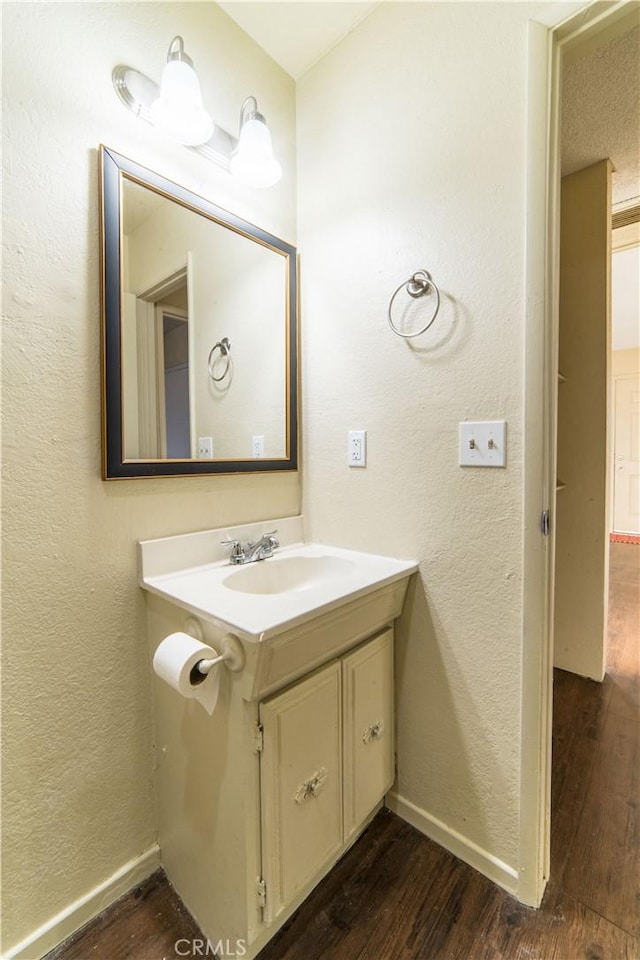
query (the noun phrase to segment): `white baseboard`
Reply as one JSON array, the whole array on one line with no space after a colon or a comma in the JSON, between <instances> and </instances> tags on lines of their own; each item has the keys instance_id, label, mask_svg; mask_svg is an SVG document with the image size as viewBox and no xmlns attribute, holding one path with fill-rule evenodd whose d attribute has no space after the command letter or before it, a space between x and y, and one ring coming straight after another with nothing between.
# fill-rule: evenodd
<instances>
[{"instance_id":1,"label":"white baseboard","mask_svg":"<svg viewBox=\"0 0 640 960\"><path fill-rule=\"evenodd\" d=\"M396 793L392 792L385 797L385 803L388 808L428 837L510 893L517 896L518 886L518 871L497 858L439 820Z\"/></svg>"},{"instance_id":2,"label":"white baseboard","mask_svg":"<svg viewBox=\"0 0 640 960\"><path fill-rule=\"evenodd\" d=\"M91 890L48 921L3 955L3 960L38 960L85 924L103 911L113 902L152 874L160 864L159 849L157 843L140 856L128 862L106 880Z\"/></svg>"},{"instance_id":3,"label":"white baseboard","mask_svg":"<svg viewBox=\"0 0 640 960\"><path fill-rule=\"evenodd\" d=\"M155 844L139 857L128 862L105 881L71 904L3 955L3 960L38 960L116 900L154 872L160 864L159 849ZM516 870L487 852L459 833L396 793L389 793L385 800L386 806L424 834L512 894L517 895L518 875Z\"/></svg>"}]
</instances>

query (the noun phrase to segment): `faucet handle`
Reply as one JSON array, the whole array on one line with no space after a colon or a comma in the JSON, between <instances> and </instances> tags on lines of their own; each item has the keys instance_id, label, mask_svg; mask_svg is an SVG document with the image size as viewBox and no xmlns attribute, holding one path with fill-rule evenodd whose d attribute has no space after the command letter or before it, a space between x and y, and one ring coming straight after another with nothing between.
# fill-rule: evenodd
<instances>
[{"instance_id":1,"label":"faucet handle","mask_svg":"<svg viewBox=\"0 0 640 960\"><path fill-rule=\"evenodd\" d=\"M243 553L240 541L236 539L221 540L221 544L226 545L230 545L232 548L231 553L231 557L241 557Z\"/></svg>"},{"instance_id":2,"label":"faucet handle","mask_svg":"<svg viewBox=\"0 0 640 960\"><path fill-rule=\"evenodd\" d=\"M263 535L263 539L267 539L271 541L272 545L274 548L279 546L279 543L275 537L279 530L276 529L272 531Z\"/></svg>"}]
</instances>

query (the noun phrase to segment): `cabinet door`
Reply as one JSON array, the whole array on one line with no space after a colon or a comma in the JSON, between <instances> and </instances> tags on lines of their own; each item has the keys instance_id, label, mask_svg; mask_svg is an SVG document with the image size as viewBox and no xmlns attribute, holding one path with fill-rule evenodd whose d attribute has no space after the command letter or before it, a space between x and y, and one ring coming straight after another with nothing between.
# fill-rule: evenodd
<instances>
[{"instance_id":1,"label":"cabinet door","mask_svg":"<svg viewBox=\"0 0 640 960\"><path fill-rule=\"evenodd\" d=\"M393 633L390 628L377 638L368 642L343 659L344 789L344 837L346 843L391 786L394 780L393 648Z\"/></svg>"},{"instance_id":2,"label":"cabinet door","mask_svg":"<svg viewBox=\"0 0 640 960\"><path fill-rule=\"evenodd\" d=\"M342 818L342 762L341 671L339 662L333 662L291 688L260 705L260 717L263 728L263 749L261 758L263 879L266 883L265 921L272 921L298 892L313 879L327 862L339 854L343 843Z\"/></svg>"}]
</instances>

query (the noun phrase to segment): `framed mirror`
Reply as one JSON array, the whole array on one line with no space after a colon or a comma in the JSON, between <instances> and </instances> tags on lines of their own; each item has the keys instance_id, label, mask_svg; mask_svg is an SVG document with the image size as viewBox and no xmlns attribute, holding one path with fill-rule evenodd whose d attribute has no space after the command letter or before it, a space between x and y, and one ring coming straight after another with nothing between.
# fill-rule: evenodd
<instances>
[{"instance_id":1,"label":"framed mirror","mask_svg":"<svg viewBox=\"0 0 640 960\"><path fill-rule=\"evenodd\" d=\"M108 479L297 470L297 268L295 247L103 146L100 150L103 330L102 345L103 479Z\"/></svg>"}]
</instances>

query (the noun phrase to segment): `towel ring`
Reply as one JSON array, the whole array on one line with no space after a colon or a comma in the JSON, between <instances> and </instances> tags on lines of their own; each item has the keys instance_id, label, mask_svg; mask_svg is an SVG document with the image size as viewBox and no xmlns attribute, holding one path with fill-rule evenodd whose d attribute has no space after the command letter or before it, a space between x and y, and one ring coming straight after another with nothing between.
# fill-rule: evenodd
<instances>
[{"instance_id":1,"label":"towel ring","mask_svg":"<svg viewBox=\"0 0 640 960\"><path fill-rule=\"evenodd\" d=\"M229 339L225 337L214 345L210 352L208 360L208 370L211 380L215 382L220 382L228 375L230 364L230 357L231 345ZM219 348L222 357L226 358L225 368L220 376L214 376L213 369L215 360L214 355Z\"/></svg>"},{"instance_id":2,"label":"towel ring","mask_svg":"<svg viewBox=\"0 0 640 960\"><path fill-rule=\"evenodd\" d=\"M388 323L395 334L406 339L416 337L427 331L436 319L440 306L440 291L427 270L418 270L407 281L400 284L391 297L388 310ZM418 299L433 290L436 296L436 303L434 312L427 324L417 331L412 333L405 333L398 329L394 323L392 313L393 305L397 296L404 287L408 295L414 299Z\"/></svg>"}]
</instances>

